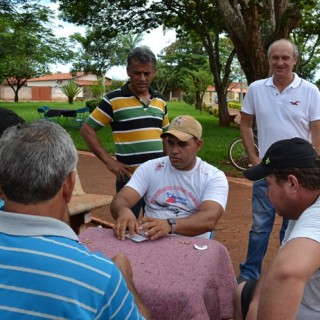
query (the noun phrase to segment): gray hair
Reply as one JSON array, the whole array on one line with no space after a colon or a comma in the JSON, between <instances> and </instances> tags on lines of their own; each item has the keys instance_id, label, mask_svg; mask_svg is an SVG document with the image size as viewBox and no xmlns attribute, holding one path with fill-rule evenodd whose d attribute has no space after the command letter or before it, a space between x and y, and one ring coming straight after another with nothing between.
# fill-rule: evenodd
<instances>
[{"instance_id":1,"label":"gray hair","mask_svg":"<svg viewBox=\"0 0 320 320\"><path fill-rule=\"evenodd\" d=\"M299 56L299 52L297 47L296 44L291 41L287 39L281 39L276 41L275 41L269 46L267 54L268 58L269 59L270 59L271 53L271 51L274 45L280 42L286 42L290 44L291 44L293 51L293 58L297 58Z\"/></svg>"},{"instance_id":2,"label":"gray hair","mask_svg":"<svg viewBox=\"0 0 320 320\"><path fill-rule=\"evenodd\" d=\"M128 68L133 60L137 60L141 63L146 64L150 62L153 63L153 64L156 69L156 58L154 54L150 49L149 47L145 46L140 46L142 47L137 47L130 51L130 52L127 58L127 66Z\"/></svg>"},{"instance_id":3,"label":"gray hair","mask_svg":"<svg viewBox=\"0 0 320 320\"><path fill-rule=\"evenodd\" d=\"M5 131L0 140L0 184L3 192L9 200L23 204L36 204L53 198L61 188L64 181L68 174L76 169L78 158L77 151L71 138L67 132L59 125L45 120L38 120L31 123L20 124L10 128Z\"/></svg>"}]
</instances>

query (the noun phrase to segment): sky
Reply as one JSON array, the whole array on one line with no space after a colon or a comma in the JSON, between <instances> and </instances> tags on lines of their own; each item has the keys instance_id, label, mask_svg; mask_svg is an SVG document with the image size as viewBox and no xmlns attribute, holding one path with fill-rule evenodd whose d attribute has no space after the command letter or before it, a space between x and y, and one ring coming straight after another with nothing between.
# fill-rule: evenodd
<instances>
[{"instance_id":1,"label":"sky","mask_svg":"<svg viewBox=\"0 0 320 320\"><path fill-rule=\"evenodd\" d=\"M162 27L158 27L158 28L150 31L150 33L144 33L143 41L139 45L146 45L153 51L156 56L160 54L161 50L175 41L175 30L167 30L164 34ZM54 27L55 33L58 37L67 37L72 34L76 32L84 33L85 29L84 27L78 27L72 24L57 20L55 25L62 25L64 28ZM106 76L112 79L116 80L123 80L127 79L127 75L125 67L121 67L112 67L106 74ZM69 72L71 65L69 64L64 65L60 64L51 66L51 72ZM57 11L58 5L57 3L51 3L50 0L40 0L41 4L50 6L49 7L53 10Z\"/></svg>"}]
</instances>

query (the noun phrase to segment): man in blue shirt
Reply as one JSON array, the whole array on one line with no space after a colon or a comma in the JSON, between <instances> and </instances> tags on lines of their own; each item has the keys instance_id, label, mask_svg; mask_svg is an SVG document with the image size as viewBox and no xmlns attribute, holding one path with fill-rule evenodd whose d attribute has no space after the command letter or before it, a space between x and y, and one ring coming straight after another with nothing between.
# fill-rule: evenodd
<instances>
[{"instance_id":1,"label":"man in blue shirt","mask_svg":"<svg viewBox=\"0 0 320 320\"><path fill-rule=\"evenodd\" d=\"M68 207L75 181L75 170L78 158L76 149L68 133L58 125L41 119L32 123L20 125L7 129L0 139L0 186L6 204L0 214L0 319L21 319L25 320L38 318L45 319L150 319L151 315L139 297L133 282L131 265L124 255L118 255L111 260L100 254L95 254L86 249L79 241L77 236L68 225L69 219Z\"/></svg>"}]
</instances>

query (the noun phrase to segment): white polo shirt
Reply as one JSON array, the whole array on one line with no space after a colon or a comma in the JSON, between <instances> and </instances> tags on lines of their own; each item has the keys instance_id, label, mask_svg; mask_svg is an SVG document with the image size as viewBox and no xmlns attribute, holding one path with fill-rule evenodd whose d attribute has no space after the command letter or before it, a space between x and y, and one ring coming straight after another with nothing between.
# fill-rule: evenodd
<instances>
[{"instance_id":1,"label":"white polo shirt","mask_svg":"<svg viewBox=\"0 0 320 320\"><path fill-rule=\"evenodd\" d=\"M242 110L245 113L256 116L259 142L259 148L260 152L259 157L262 158L270 145L279 140L299 137L310 141L310 121L320 120L320 92L316 86L294 74L295 76L294 81L281 93L273 82L273 77L256 81L251 84L246 95L243 103Z\"/></svg>"}]
</instances>

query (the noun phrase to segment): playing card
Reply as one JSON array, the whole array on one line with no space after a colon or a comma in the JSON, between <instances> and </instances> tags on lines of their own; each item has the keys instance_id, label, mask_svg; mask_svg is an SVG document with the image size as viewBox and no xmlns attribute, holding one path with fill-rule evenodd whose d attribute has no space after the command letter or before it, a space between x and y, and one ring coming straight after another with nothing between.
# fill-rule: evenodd
<instances>
[{"instance_id":1,"label":"playing card","mask_svg":"<svg viewBox=\"0 0 320 320\"><path fill-rule=\"evenodd\" d=\"M140 242L148 240L148 238L138 234L136 234L132 237L131 238L130 234L126 234L126 237L136 242Z\"/></svg>"}]
</instances>

